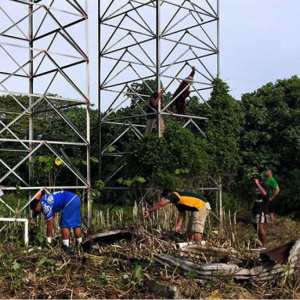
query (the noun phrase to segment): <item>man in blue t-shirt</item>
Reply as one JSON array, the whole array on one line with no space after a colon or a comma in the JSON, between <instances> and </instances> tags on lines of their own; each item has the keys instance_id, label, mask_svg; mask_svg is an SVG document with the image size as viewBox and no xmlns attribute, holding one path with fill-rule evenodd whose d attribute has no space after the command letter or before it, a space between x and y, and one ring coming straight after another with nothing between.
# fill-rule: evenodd
<instances>
[{"instance_id":1,"label":"man in blue t-shirt","mask_svg":"<svg viewBox=\"0 0 300 300\"><path fill-rule=\"evenodd\" d=\"M67 191L61 191L50 193L43 191L30 203L30 207L33 212L33 216L30 221L30 225L34 225L34 218L42 212L43 212L47 221L47 242L51 244L53 233L54 222L53 221L54 214L61 211L61 217L60 224L62 236L62 247L65 252L70 252L69 243L70 232L70 228L73 228L77 243L78 244L82 243L81 220L81 216L80 211L81 201L79 197L75 194Z\"/></svg>"}]
</instances>

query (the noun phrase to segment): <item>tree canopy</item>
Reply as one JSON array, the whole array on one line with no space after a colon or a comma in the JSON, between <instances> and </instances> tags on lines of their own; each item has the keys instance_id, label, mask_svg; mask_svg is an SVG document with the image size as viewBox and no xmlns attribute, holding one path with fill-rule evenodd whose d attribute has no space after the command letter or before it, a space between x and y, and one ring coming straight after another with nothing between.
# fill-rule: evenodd
<instances>
[{"instance_id":1,"label":"tree canopy","mask_svg":"<svg viewBox=\"0 0 300 300\"><path fill-rule=\"evenodd\" d=\"M138 141L133 133L129 132L126 139L117 141L112 147L108 147L102 161L102 172L104 177L117 170L121 164L125 164L115 179L109 182L110 186L119 187L123 185L155 189L166 187L181 189L195 189L207 184L207 178L217 179L221 177L224 184L225 197L230 206L237 203L241 206L250 201L250 190L249 175L254 170L262 172L264 168L271 168L279 184L281 191L275 203L277 209L284 213L299 211L300 203L300 165L299 161L300 145L300 80L296 75L289 79L279 80L274 83L269 83L251 93L244 94L240 101L233 98L227 84L220 79L215 79L210 99L205 103L201 103L197 97L192 97L187 103L189 114L205 117L205 120L194 120L205 134L205 138L195 127L183 128L181 122L173 118L167 118L164 138L159 138L156 134L146 135ZM77 136L67 129L66 123L49 112L35 116L35 137L42 140L44 135L54 140L61 140L77 141ZM111 114L111 118L120 118L132 115L132 109L138 114L146 107L147 97L156 86L155 81L148 80L145 84L134 84L127 90L145 95L142 100L133 93L130 97L132 105L120 108ZM81 132L85 133L85 109L74 107L65 111L66 115ZM98 115L96 109L91 109L92 157L98 157L99 152L98 137ZM86 158L82 149L63 149L78 168L84 170ZM36 167L40 169L47 160L47 168L59 172L57 179L63 182L68 180L61 166L50 165L46 154L38 153L46 159L37 159ZM118 129L117 125L102 124L102 147L113 139ZM20 138L27 138L28 134L27 125L29 116L25 115L11 128ZM10 96L0 96L0 110L17 111L19 104ZM19 153L9 153L1 151L1 156L12 168L19 159ZM93 159L94 163L92 170L93 185L97 180L97 159ZM128 154L125 158L113 160L111 154L124 151ZM8 124L14 116L1 113L2 124ZM28 107L28 97L15 96L21 104ZM12 134L4 130L0 137L6 138ZM171 98L168 93L163 100L166 104ZM19 172L25 176L26 168L20 168ZM146 119L140 116L138 121L146 123ZM5 173L5 168L1 166L0 175ZM140 108L135 106L135 102L139 102ZM43 105L38 109L47 109ZM9 184L17 184L15 180ZM4 147L3 141L0 146Z\"/></svg>"}]
</instances>

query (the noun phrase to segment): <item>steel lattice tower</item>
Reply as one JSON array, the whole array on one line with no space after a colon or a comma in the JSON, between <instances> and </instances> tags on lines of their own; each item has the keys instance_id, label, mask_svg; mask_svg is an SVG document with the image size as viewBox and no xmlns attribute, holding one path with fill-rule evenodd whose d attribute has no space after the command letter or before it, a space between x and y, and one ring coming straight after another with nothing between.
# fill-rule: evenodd
<instances>
[{"instance_id":1,"label":"steel lattice tower","mask_svg":"<svg viewBox=\"0 0 300 300\"><path fill-rule=\"evenodd\" d=\"M143 84L148 87L150 93L154 91L147 84L148 79L156 79L158 91L162 84L166 92L173 93L178 85L190 72L192 66L196 67L195 81L190 87L192 96L196 96L202 101L206 103L212 89L212 81L219 76L219 0L176 0L172 1L158 0L125 0L115 1L107 0L100 3L98 16L100 32L99 49L99 126L100 162L108 156L116 159L117 168L110 173L103 176L102 167L100 163L100 174L108 189L115 189L115 182L118 172L122 169L124 160L120 159L126 155L123 150L115 146L130 133L140 140L144 134L147 114L139 103L143 103L147 105L149 96L137 93L132 87L135 83ZM201 116L180 115L174 114L184 120L183 127L195 125L201 134L206 135L201 129ZM131 115L116 118L112 117L118 109L129 106L133 107ZM159 101L157 115L166 119L170 117L167 109L171 107L171 101L164 109ZM107 128L114 128L114 134L109 140L105 140L104 129L107 133ZM158 133L161 137L160 120L158 116ZM116 148L117 151L109 152L110 147Z\"/></svg>"},{"instance_id":2,"label":"steel lattice tower","mask_svg":"<svg viewBox=\"0 0 300 300\"><path fill-rule=\"evenodd\" d=\"M88 220L90 224L90 110L89 55L88 1L82 0L31 0L0 0L0 94L8 96L9 102L0 104L0 184L5 192L18 189L30 191L30 200L34 198L36 192L45 186L50 190L67 189L78 189L84 191L88 204ZM70 185L66 186L59 185L54 182L45 185L43 178L38 180L32 167L35 157L45 156L57 158L69 178ZM70 154L79 150L85 154L86 164L85 173L80 172L73 163ZM68 111L74 107L79 107L85 111L84 125L79 128L77 123L68 116ZM54 124L58 120L64 124L64 132L55 132ZM37 123L44 125L40 128L37 127ZM21 177L20 173L27 175ZM29 201L24 208L28 206Z\"/></svg>"}]
</instances>

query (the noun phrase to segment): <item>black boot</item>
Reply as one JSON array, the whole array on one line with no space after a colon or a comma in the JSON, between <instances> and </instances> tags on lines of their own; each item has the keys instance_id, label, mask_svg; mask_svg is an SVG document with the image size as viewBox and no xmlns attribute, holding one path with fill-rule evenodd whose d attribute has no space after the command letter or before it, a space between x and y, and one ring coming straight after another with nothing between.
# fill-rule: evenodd
<instances>
[{"instance_id":1,"label":"black boot","mask_svg":"<svg viewBox=\"0 0 300 300\"><path fill-rule=\"evenodd\" d=\"M70 253L70 247L66 246L67 245L62 245L62 250L66 253Z\"/></svg>"}]
</instances>

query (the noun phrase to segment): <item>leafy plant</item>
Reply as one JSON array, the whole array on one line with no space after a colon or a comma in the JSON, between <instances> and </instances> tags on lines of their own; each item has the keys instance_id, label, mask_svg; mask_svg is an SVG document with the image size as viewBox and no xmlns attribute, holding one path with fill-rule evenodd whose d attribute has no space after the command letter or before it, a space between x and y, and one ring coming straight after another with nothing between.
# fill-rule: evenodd
<instances>
[{"instance_id":1,"label":"leafy plant","mask_svg":"<svg viewBox=\"0 0 300 300\"><path fill-rule=\"evenodd\" d=\"M168 187L173 189L180 188L192 188L199 184L204 177L207 176L208 171L207 160L202 146L205 142L197 138L189 131L185 129L177 122L169 122L165 131L164 137L160 138L156 135L147 135L142 139L131 146L132 155L128 159L126 171L130 174L140 174L132 177L139 181L145 181L148 187L153 186L159 188ZM132 182L127 182L127 184L132 184Z\"/></svg>"}]
</instances>

